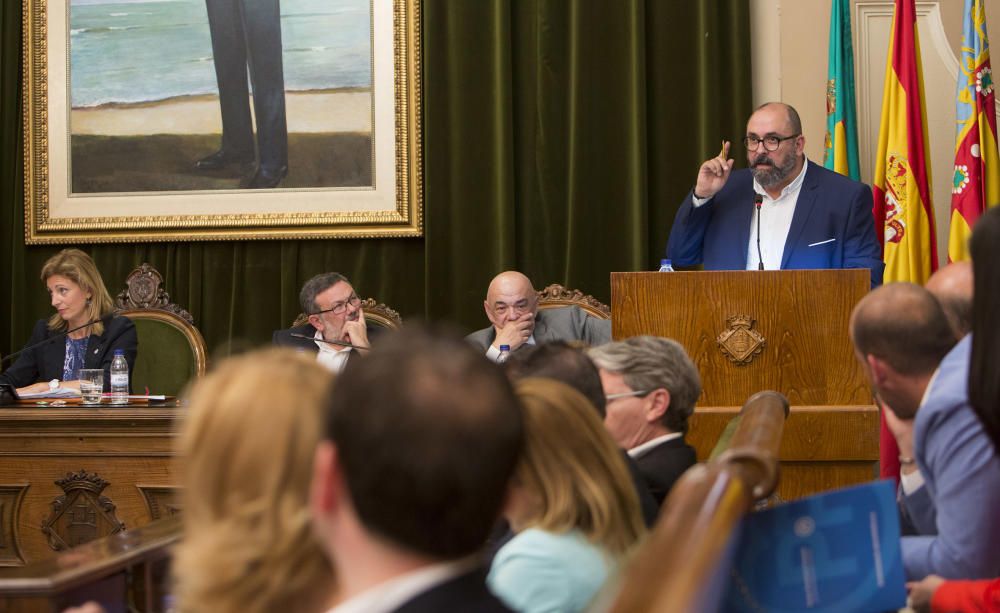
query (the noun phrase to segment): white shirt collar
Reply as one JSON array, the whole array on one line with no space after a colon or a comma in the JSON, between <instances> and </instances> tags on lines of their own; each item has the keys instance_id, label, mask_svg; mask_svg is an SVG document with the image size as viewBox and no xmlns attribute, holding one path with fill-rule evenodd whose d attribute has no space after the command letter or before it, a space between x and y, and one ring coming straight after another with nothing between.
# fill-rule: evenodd
<instances>
[{"instance_id":1,"label":"white shirt collar","mask_svg":"<svg viewBox=\"0 0 1000 613\"><path fill-rule=\"evenodd\" d=\"M677 439L682 437L684 433L676 432L657 437L628 450L628 454L633 458L641 457L657 446L672 440Z\"/></svg>"},{"instance_id":2,"label":"white shirt collar","mask_svg":"<svg viewBox=\"0 0 1000 613\"><path fill-rule=\"evenodd\" d=\"M316 359L318 363L334 373L338 373L344 368L349 357L351 348L338 346L323 342L323 337L321 331L317 330L314 335L315 343L318 347L318 351Z\"/></svg>"},{"instance_id":3,"label":"white shirt collar","mask_svg":"<svg viewBox=\"0 0 1000 613\"><path fill-rule=\"evenodd\" d=\"M372 587L327 611L327 613L387 613L398 608L415 597L466 572L472 570L478 562L476 555L462 559L432 564L398 576Z\"/></svg>"}]
</instances>

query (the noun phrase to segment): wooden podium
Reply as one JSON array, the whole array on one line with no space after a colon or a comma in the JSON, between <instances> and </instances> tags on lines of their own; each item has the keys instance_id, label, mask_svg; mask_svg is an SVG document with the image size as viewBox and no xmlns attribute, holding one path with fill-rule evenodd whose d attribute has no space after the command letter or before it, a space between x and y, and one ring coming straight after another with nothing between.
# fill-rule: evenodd
<instances>
[{"instance_id":1,"label":"wooden podium","mask_svg":"<svg viewBox=\"0 0 1000 613\"><path fill-rule=\"evenodd\" d=\"M783 393L792 405L781 448L782 478L778 496L787 499L875 478L878 455L878 414L869 388L847 332L852 307L869 291L870 273L865 269L822 270L611 273L613 337L619 339L644 333L672 338L683 344L701 374L703 391L687 438L705 460L727 423L751 395L766 388Z\"/></svg>"}]
</instances>

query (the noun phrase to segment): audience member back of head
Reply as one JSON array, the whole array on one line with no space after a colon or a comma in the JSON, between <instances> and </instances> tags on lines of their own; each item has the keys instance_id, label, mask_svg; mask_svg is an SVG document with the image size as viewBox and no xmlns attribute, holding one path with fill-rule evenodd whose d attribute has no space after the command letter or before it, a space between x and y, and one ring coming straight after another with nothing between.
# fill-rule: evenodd
<instances>
[{"instance_id":1,"label":"audience member back of head","mask_svg":"<svg viewBox=\"0 0 1000 613\"><path fill-rule=\"evenodd\" d=\"M471 570L473 555L481 549L500 510L506 486L518 459L523 440L521 408L503 372L460 338L442 331L411 327L377 340L372 355L348 363L328 404L325 440L318 448L314 465L312 504L314 524L336 568L349 605L367 606L370 599L394 598L393 606L380 605L376 610L505 610L486 589L483 574ZM400 593L400 581L408 582Z\"/></svg>"}]
</instances>

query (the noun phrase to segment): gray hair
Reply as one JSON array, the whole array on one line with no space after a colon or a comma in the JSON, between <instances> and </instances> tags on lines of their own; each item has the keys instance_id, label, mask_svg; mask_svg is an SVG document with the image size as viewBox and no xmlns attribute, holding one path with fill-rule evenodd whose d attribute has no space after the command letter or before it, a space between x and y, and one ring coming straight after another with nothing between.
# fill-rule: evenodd
<instances>
[{"instance_id":1,"label":"gray hair","mask_svg":"<svg viewBox=\"0 0 1000 613\"><path fill-rule=\"evenodd\" d=\"M588 355L600 369L622 375L625 384L635 391L651 391L662 388L670 393L670 403L662 419L662 425L675 432L687 432L689 418L702 391L699 373L681 345L674 340L653 336L637 336L589 349Z\"/></svg>"},{"instance_id":2,"label":"gray hair","mask_svg":"<svg viewBox=\"0 0 1000 613\"><path fill-rule=\"evenodd\" d=\"M326 272L314 276L305 283L300 291L299 297L300 305L304 314L308 315L320 310L315 301L318 294L323 292L337 283L342 282L349 283L348 279L342 274L335 272Z\"/></svg>"}]
</instances>

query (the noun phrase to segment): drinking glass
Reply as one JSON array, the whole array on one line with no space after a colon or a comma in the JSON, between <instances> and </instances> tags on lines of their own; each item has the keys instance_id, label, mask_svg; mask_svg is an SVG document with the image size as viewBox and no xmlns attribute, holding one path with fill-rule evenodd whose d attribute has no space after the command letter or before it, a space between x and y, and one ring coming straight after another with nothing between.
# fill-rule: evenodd
<instances>
[{"instance_id":1,"label":"drinking glass","mask_svg":"<svg viewBox=\"0 0 1000 613\"><path fill-rule=\"evenodd\" d=\"M80 388L83 404L91 405L101 403L103 391L104 369L81 369L79 372Z\"/></svg>"}]
</instances>

